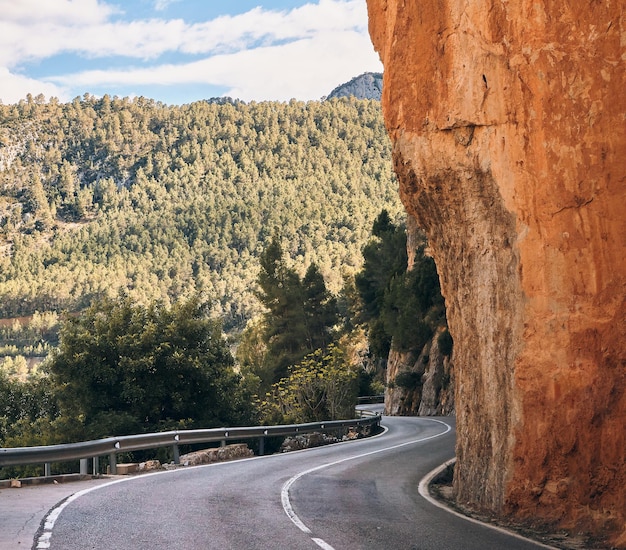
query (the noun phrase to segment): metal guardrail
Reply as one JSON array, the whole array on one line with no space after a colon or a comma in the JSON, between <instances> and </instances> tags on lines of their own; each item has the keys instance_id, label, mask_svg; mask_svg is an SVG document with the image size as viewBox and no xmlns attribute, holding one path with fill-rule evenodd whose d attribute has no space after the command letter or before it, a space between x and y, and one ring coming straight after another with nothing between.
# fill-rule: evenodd
<instances>
[{"instance_id":1,"label":"metal guardrail","mask_svg":"<svg viewBox=\"0 0 626 550\"><path fill-rule=\"evenodd\" d=\"M164 432L114 437L77 443L30 447L0 448L0 467L46 463L46 475L49 475L49 463L81 459L81 473L87 473L86 459L94 458L94 473L96 473L97 457L109 455L110 459L110 473L116 474L116 457L117 453L168 447L172 447L175 464L179 462L178 445L201 443L220 442L225 445L227 441L235 441L258 438L260 442L259 454L263 454L263 441L267 437L294 435L324 430L337 430L343 428L368 425L372 426L380 424L380 415L372 417L335 421L273 426L242 427L187 430L179 430Z\"/></svg>"},{"instance_id":2,"label":"metal guardrail","mask_svg":"<svg viewBox=\"0 0 626 550\"><path fill-rule=\"evenodd\" d=\"M380 404L384 403L384 394L378 394L380 395L362 396L358 397L358 404Z\"/></svg>"},{"instance_id":3,"label":"metal guardrail","mask_svg":"<svg viewBox=\"0 0 626 550\"><path fill-rule=\"evenodd\" d=\"M359 418L374 417L380 417L380 414L376 412L364 409L360 409L356 411L359 413Z\"/></svg>"}]
</instances>

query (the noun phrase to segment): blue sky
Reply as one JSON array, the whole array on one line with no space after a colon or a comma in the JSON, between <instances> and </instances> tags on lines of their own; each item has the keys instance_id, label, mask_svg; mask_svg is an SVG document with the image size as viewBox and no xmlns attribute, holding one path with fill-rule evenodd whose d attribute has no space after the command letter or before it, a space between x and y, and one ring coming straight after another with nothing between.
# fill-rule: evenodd
<instances>
[{"instance_id":1,"label":"blue sky","mask_svg":"<svg viewBox=\"0 0 626 550\"><path fill-rule=\"evenodd\" d=\"M149 97L170 104L180 104L223 95L248 101L276 100L281 101L319 99L338 85L366 71L382 71L382 66L371 44L367 30L366 0L65 0L0 0L0 98L4 104L17 102L29 93L68 101L83 94Z\"/></svg>"}]
</instances>

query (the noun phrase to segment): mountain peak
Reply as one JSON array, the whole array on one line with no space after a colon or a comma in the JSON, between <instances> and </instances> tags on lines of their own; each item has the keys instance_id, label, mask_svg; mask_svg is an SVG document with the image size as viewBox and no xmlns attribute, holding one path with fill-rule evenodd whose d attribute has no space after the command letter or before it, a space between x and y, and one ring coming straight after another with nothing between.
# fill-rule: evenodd
<instances>
[{"instance_id":1,"label":"mountain peak","mask_svg":"<svg viewBox=\"0 0 626 550\"><path fill-rule=\"evenodd\" d=\"M382 95L382 73L366 72L352 79L348 82L340 85L333 89L327 97L328 99L353 96L357 99L371 99L380 100Z\"/></svg>"}]
</instances>

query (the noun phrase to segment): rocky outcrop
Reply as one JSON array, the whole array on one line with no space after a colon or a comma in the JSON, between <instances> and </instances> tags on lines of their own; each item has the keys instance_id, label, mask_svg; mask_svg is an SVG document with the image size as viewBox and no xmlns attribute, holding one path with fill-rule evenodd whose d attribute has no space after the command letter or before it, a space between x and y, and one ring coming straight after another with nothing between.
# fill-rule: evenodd
<instances>
[{"instance_id":1,"label":"rocky outcrop","mask_svg":"<svg viewBox=\"0 0 626 550\"><path fill-rule=\"evenodd\" d=\"M626 25L621 2L582 3L489 0L485 2L369 0L370 34L384 64L383 111L393 145L402 201L427 234L440 275L450 330L454 338L457 428L457 462L454 485L457 499L474 507L520 518L537 518L560 527L608 535L614 545L626 547L626 195L626 122L625 65Z\"/></svg>"},{"instance_id":2,"label":"rocky outcrop","mask_svg":"<svg viewBox=\"0 0 626 550\"><path fill-rule=\"evenodd\" d=\"M316 432L286 437L278 451L282 453L312 448L326 445L369 437L375 433L375 429L369 425L363 426L355 426L348 428L345 433L336 435Z\"/></svg>"},{"instance_id":3,"label":"rocky outcrop","mask_svg":"<svg viewBox=\"0 0 626 550\"><path fill-rule=\"evenodd\" d=\"M340 85L333 89L327 97L327 99L347 97L353 97L357 99L372 99L380 101L382 94L382 82L383 80L382 73L377 73L367 72L352 79L348 82Z\"/></svg>"},{"instance_id":4,"label":"rocky outcrop","mask_svg":"<svg viewBox=\"0 0 626 550\"><path fill-rule=\"evenodd\" d=\"M279 449L281 453L311 448L336 443L342 440L332 435L315 432L313 433L292 436L285 438Z\"/></svg>"},{"instance_id":5,"label":"rocky outcrop","mask_svg":"<svg viewBox=\"0 0 626 550\"><path fill-rule=\"evenodd\" d=\"M454 371L451 356L443 353L441 349L441 337L448 329L440 329L432 340L428 352L425 371L422 377L422 395L417 414L421 416L442 416L454 414Z\"/></svg>"},{"instance_id":6,"label":"rocky outcrop","mask_svg":"<svg viewBox=\"0 0 626 550\"><path fill-rule=\"evenodd\" d=\"M248 448L247 444L231 444L222 447L210 448L191 452L180 456L180 464L187 466L192 466L206 464L250 457L254 456L253 451Z\"/></svg>"},{"instance_id":7,"label":"rocky outcrop","mask_svg":"<svg viewBox=\"0 0 626 550\"><path fill-rule=\"evenodd\" d=\"M454 414L454 370L450 355L445 355L440 348L439 340L446 327L440 327L432 339L418 352L402 352L391 350L386 368L385 415L407 415L434 416Z\"/></svg>"}]
</instances>

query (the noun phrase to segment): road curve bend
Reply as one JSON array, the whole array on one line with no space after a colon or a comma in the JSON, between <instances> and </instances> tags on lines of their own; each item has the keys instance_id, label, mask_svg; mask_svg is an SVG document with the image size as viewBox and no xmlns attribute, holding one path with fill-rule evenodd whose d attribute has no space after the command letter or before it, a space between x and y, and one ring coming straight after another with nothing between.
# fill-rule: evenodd
<instances>
[{"instance_id":1,"label":"road curve bend","mask_svg":"<svg viewBox=\"0 0 626 550\"><path fill-rule=\"evenodd\" d=\"M50 512L33 547L54 550L130 550L223 549L356 550L384 548L410 550L450 549L477 550L494 549L527 550L542 547L530 541L519 539L457 517L425 500L418 492L419 481L430 471L453 456L455 435L453 418L384 417L385 433L380 436L302 451L143 475L102 485L76 494Z\"/></svg>"}]
</instances>

